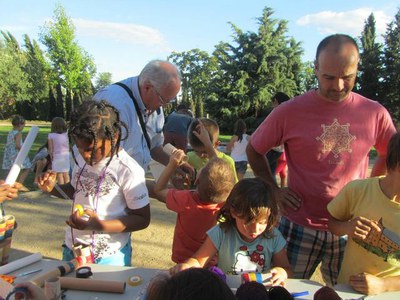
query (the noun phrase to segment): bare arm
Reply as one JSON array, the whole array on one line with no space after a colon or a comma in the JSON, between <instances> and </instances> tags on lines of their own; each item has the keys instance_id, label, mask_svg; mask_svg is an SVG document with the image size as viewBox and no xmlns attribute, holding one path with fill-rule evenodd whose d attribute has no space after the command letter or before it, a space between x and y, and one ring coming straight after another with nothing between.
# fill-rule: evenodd
<instances>
[{"instance_id":1,"label":"bare arm","mask_svg":"<svg viewBox=\"0 0 400 300\"><path fill-rule=\"evenodd\" d=\"M364 294L371 295L379 294L385 292L400 291L400 276L394 276L390 277L382 278L366 273L362 273L350 276L349 280L349 284L351 285L353 289Z\"/></svg>"},{"instance_id":2,"label":"bare arm","mask_svg":"<svg viewBox=\"0 0 400 300\"><path fill-rule=\"evenodd\" d=\"M235 135L233 135L230 140L231 141L227 144L226 148L227 152L231 152L233 148L234 144L238 139L239 138Z\"/></svg>"},{"instance_id":3,"label":"bare arm","mask_svg":"<svg viewBox=\"0 0 400 300\"><path fill-rule=\"evenodd\" d=\"M328 223L328 227L330 231L334 234L339 236L346 235L353 238L361 239L361 240L365 239L371 230L374 229L378 231L381 231L379 227L375 221L362 217L357 217L353 219L349 220L341 221L330 216Z\"/></svg>"},{"instance_id":4,"label":"bare arm","mask_svg":"<svg viewBox=\"0 0 400 300\"><path fill-rule=\"evenodd\" d=\"M251 144L251 140L250 140L247 146L246 151L249 163L255 175L261 178L275 187L278 188L278 187L276 183L273 178L268 161L265 155L260 154L255 150Z\"/></svg>"},{"instance_id":5,"label":"bare arm","mask_svg":"<svg viewBox=\"0 0 400 300\"><path fill-rule=\"evenodd\" d=\"M270 272L272 276L270 280L271 281L273 285L283 285L285 280L292 275L291 267L289 262L288 260L287 253L285 248L282 249L282 250L277 253L273 254L272 261L273 266L274 266L270 271Z\"/></svg>"},{"instance_id":6,"label":"bare arm","mask_svg":"<svg viewBox=\"0 0 400 300\"><path fill-rule=\"evenodd\" d=\"M210 238L207 235L207 237L203 244L191 258L187 259L184 263L178 264L170 269L170 274L175 274L183 270L194 267L204 267L208 260L212 259L217 253L217 249L214 245Z\"/></svg>"},{"instance_id":7,"label":"bare arm","mask_svg":"<svg viewBox=\"0 0 400 300\"><path fill-rule=\"evenodd\" d=\"M184 151L179 149L175 149L172 153L170 157L169 162L166 167L161 174L160 177L153 187L153 191L157 200L158 200L165 203L168 191L168 183L170 178L171 178L175 171L177 167L181 164L183 159L185 155Z\"/></svg>"},{"instance_id":8,"label":"bare arm","mask_svg":"<svg viewBox=\"0 0 400 300\"><path fill-rule=\"evenodd\" d=\"M193 134L201 141L204 146L206 151L209 158L210 159L217 156L216 149L215 151L214 145L213 145L208 132L201 121L199 121L199 123L194 132L193 130Z\"/></svg>"},{"instance_id":9,"label":"bare arm","mask_svg":"<svg viewBox=\"0 0 400 300\"><path fill-rule=\"evenodd\" d=\"M48 139L48 151L51 161L53 160L54 154L53 152L54 150L53 140L52 139Z\"/></svg>"},{"instance_id":10,"label":"bare arm","mask_svg":"<svg viewBox=\"0 0 400 300\"><path fill-rule=\"evenodd\" d=\"M150 150L150 152L152 159L153 159L164 165L167 165L169 160L169 155L165 152L161 146L158 146Z\"/></svg>"}]
</instances>

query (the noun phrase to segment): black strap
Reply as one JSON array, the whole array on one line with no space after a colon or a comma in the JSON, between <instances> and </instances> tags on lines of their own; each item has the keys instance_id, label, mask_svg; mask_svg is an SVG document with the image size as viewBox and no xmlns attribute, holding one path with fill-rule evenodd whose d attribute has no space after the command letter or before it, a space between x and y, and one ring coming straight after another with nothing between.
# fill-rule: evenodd
<instances>
[{"instance_id":1,"label":"black strap","mask_svg":"<svg viewBox=\"0 0 400 300\"><path fill-rule=\"evenodd\" d=\"M132 92L128 87L128 86L120 82L113 83L119 86L125 89L125 90L128 94L132 100L135 107L136 111L142 130L144 136L149 150L151 149L151 145L149 136L147 132L145 123L144 122L142 114L138 105L137 101Z\"/></svg>"}]
</instances>

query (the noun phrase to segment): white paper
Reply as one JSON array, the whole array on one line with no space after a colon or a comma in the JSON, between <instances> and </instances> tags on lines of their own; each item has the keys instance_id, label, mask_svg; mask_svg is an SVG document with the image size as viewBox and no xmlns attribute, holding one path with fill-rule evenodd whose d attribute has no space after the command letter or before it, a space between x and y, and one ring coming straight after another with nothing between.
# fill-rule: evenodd
<instances>
[{"instance_id":1,"label":"white paper","mask_svg":"<svg viewBox=\"0 0 400 300\"><path fill-rule=\"evenodd\" d=\"M41 253L35 253L33 254L9 263L3 266L0 266L0 274L7 274L19 269L22 268L39 261L43 258L42 257Z\"/></svg>"}]
</instances>

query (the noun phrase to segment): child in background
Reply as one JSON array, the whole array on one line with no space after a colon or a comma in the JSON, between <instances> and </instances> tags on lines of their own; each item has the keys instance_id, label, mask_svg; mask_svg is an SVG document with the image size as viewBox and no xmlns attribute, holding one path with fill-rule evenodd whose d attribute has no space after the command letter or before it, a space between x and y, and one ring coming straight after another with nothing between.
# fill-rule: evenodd
<instances>
[{"instance_id":1,"label":"child in background","mask_svg":"<svg viewBox=\"0 0 400 300\"><path fill-rule=\"evenodd\" d=\"M235 162L235 166L237 174L238 180L243 179L247 169L248 160L247 159L246 149L250 136L246 134L247 129L246 124L241 118L235 123L234 130L234 134L231 139L227 147L227 151L230 152L230 156L232 157Z\"/></svg>"},{"instance_id":2,"label":"child in background","mask_svg":"<svg viewBox=\"0 0 400 300\"><path fill-rule=\"evenodd\" d=\"M347 184L332 201L328 204L327 208L331 216L328 225L329 230L336 235L349 235L337 283L349 284L357 291L367 295L391 291L400 291L400 267L399 263L400 243L400 132L396 132L388 143L386 161L387 175L383 176L353 181Z\"/></svg>"},{"instance_id":3,"label":"child in background","mask_svg":"<svg viewBox=\"0 0 400 300\"><path fill-rule=\"evenodd\" d=\"M177 149L172 152L169 163L164 170L154 187L154 193L159 201L166 203L168 209L176 212L177 216L173 240L172 259L175 263L181 263L192 256L199 248L205 240L207 231L216 224L217 220L216 216L220 208L221 208L234 185L234 173L228 164L222 159L215 157L209 160L207 164L201 169L197 181L197 190L187 190L167 189L169 179L181 163L185 154L183 150Z\"/></svg>"},{"instance_id":4,"label":"child in background","mask_svg":"<svg viewBox=\"0 0 400 300\"><path fill-rule=\"evenodd\" d=\"M218 267L227 274L237 274L249 272L267 273L271 274L270 284L275 285L283 285L291 271L285 248L286 243L279 230L275 227L278 219L278 207L272 187L259 178L245 178L237 183L232 190L225 204L219 213L219 223L207 232L206 241L194 255L183 263L171 268L170 272L175 273L193 267L203 267L209 259L218 254Z\"/></svg>"},{"instance_id":5,"label":"child in background","mask_svg":"<svg viewBox=\"0 0 400 300\"><path fill-rule=\"evenodd\" d=\"M35 174L34 182L37 186L38 179L42 173L47 171L47 170L51 168L51 163L50 156L48 152L48 142L47 142L39 148L31 162L32 166L32 170Z\"/></svg>"},{"instance_id":6,"label":"child in background","mask_svg":"<svg viewBox=\"0 0 400 300\"><path fill-rule=\"evenodd\" d=\"M2 166L2 170L10 170L14 162L17 157L19 151L22 147L23 143L22 131L25 126L25 119L19 115L15 115L12 120L13 130L8 133L7 140L5 147ZM30 161L28 157L26 157L22 165L21 169L22 169L16 181L22 184L22 186L20 189L21 192L27 192L30 190L23 185L23 184L30 170L31 165Z\"/></svg>"},{"instance_id":7,"label":"child in background","mask_svg":"<svg viewBox=\"0 0 400 300\"><path fill-rule=\"evenodd\" d=\"M72 181L60 187L72 199L74 207L78 204L84 208L84 215L78 208L73 212L66 223L72 228L67 228L63 250L63 260L68 261L74 258L74 249L80 245L84 247L89 246L96 263L123 266L131 266L131 232L144 229L149 225L150 213L148 193L145 182L145 175L144 171L135 160L128 155L124 149L120 148L121 134L121 129L126 126L120 119L119 112L107 102L85 101L72 113L69 130L69 135L76 145L79 153L75 159L76 165L72 173ZM38 183L40 188L56 196L61 197L60 193L54 188L56 173L51 170L42 175Z\"/></svg>"},{"instance_id":8,"label":"child in background","mask_svg":"<svg viewBox=\"0 0 400 300\"><path fill-rule=\"evenodd\" d=\"M67 127L66 123L64 119L60 117L55 117L52 121L51 128L51 132L48 136L48 149L50 157L52 164L52 170L57 173L57 180L58 184L62 185L68 183L70 180L69 176L70 164L70 157L69 144L67 132Z\"/></svg>"},{"instance_id":9,"label":"child in background","mask_svg":"<svg viewBox=\"0 0 400 300\"><path fill-rule=\"evenodd\" d=\"M215 156L224 160L229 164L234 172L235 182L238 181L236 173L235 164L233 159L228 155L224 153L216 150L220 143L218 139L219 139L219 127L217 123L213 120L205 118L194 119L191 124L188 131L188 140L191 147L193 151L187 152L188 159L188 163L195 168L196 171L198 171L207 163L209 159Z\"/></svg>"}]
</instances>

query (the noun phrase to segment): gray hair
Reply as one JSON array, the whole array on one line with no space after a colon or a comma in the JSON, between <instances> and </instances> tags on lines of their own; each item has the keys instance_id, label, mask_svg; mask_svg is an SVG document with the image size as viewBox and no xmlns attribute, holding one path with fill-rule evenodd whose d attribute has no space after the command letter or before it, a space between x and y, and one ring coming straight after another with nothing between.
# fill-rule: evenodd
<instances>
[{"instance_id":1,"label":"gray hair","mask_svg":"<svg viewBox=\"0 0 400 300\"><path fill-rule=\"evenodd\" d=\"M178 68L173 64L167 61L159 60L153 60L147 63L139 75L139 86L142 86L146 81L150 81L150 82L156 89L160 89L161 87L166 86L177 81L181 82L182 77L180 72Z\"/></svg>"}]
</instances>

